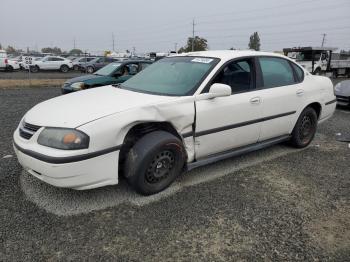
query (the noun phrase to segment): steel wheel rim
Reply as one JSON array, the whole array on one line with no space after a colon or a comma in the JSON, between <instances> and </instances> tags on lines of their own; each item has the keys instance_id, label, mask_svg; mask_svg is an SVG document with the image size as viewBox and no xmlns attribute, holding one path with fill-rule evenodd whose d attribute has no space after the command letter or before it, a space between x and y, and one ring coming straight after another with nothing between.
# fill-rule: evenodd
<instances>
[{"instance_id":1,"label":"steel wheel rim","mask_svg":"<svg viewBox=\"0 0 350 262\"><path fill-rule=\"evenodd\" d=\"M300 138L303 143L307 143L312 137L314 130L314 121L312 120L310 116L306 115L302 118L300 129L299 130Z\"/></svg>"},{"instance_id":2,"label":"steel wheel rim","mask_svg":"<svg viewBox=\"0 0 350 262\"><path fill-rule=\"evenodd\" d=\"M167 178L173 169L175 165L175 156L173 152L169 150L163 150L156 155L150 163L146 171L145 179L148 183L153 184L159 183L160 182Z\"/></svg>"}]
</instances>

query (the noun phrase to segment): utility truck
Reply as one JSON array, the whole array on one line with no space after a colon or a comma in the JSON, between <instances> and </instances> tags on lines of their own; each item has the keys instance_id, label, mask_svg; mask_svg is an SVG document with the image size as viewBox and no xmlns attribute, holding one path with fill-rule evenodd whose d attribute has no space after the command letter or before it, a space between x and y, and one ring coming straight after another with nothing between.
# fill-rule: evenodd
<instances>
[{"instance_id":1,"label":"utility truck","mask_svg":"<svg viewBox=\"0 0 350 262\"><path fill-rule=\"evenodd\" d=\"M333 60L332 55L333 51L337 50L337 48L327 47L296 47L292 48L284 48L283 51L285 55L293 59L297 62L312 74L319 75L327 73L331 73L334 78L340 75L346 76L350 77L350 59L346 60Z\"/></svg>"}]
</instances>

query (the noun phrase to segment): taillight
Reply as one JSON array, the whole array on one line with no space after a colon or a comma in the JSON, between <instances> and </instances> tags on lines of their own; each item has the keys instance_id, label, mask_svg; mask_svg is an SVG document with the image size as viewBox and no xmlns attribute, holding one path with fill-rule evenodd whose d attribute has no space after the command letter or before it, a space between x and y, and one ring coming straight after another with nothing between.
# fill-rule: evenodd
<instances>
[{"instance_id":1,"label":"taillight","mask_svg":"<svg viewBox=\"0 0 350 262\"><path fill-rule=\"evenodd\" d=\"M5 64L8 64L8 59L5 59Z\"/></svg>"}]
</instances>

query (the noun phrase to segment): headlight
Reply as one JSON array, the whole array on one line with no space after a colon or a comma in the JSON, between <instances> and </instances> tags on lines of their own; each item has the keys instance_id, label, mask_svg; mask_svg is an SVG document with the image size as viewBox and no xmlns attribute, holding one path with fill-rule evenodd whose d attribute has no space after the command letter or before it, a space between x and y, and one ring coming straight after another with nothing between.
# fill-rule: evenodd
<instances>
[{"instance_id":1,"label":"headlight","mask_svg":"<svg viewBox=\"0 0 350 262\"><path fill-rule=\"evenodd\" d=\"M72 89L76 91L78 90L82 90L84 87L84 83L82 82L77 82L72 84L71 85Z\"/></svg>"},{"instance_id":2,"label":"headlight","mask_svg":"<svg viewBox=\"0 0 350 262\"><path fill-rule=\"evenodd\" d=\"M89 145L89 136L82 132L75 129L57 128L46 127L40 134L38 138L38 144L54 148L66 150L86 149Z\"/></svg>"},{"instance_id":3,"label":"headlight","mask_svg":"<svg viewBox=\"0 0 350 262\"><path fill-rule=\"evenodd\" d=\"M337 83L339 84L336 84L335 88L336 89L334 90L339 92L341 88L341 83Z\"/></svg>"}]
</instances>

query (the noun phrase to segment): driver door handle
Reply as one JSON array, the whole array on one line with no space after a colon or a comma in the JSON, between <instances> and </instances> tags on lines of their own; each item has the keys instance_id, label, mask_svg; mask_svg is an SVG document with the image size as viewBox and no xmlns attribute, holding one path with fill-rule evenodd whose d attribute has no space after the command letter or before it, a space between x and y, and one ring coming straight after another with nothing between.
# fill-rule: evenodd
<instances>
[{"instance_id":1,"label":"driver door handle","mask_svg":"<svg viewBox=\"0 0 350 262\"><path fill-rule=\"evenodd\" d=\"M250 101L251 104L260 104L261 100L261 98L259 97L253 97L255 98L251 98Z\"/></svg>"}]
</instances>

